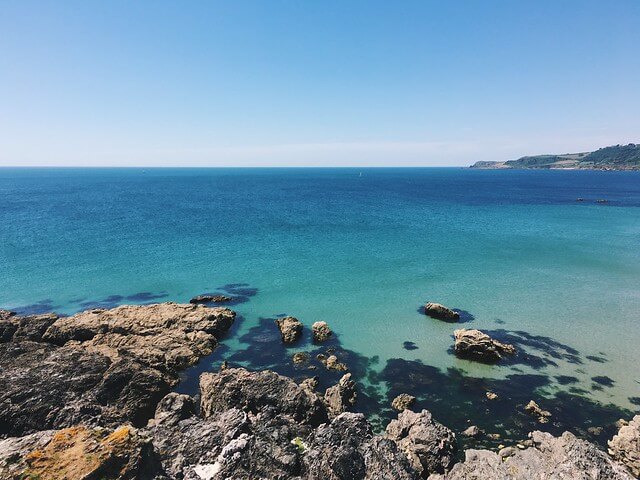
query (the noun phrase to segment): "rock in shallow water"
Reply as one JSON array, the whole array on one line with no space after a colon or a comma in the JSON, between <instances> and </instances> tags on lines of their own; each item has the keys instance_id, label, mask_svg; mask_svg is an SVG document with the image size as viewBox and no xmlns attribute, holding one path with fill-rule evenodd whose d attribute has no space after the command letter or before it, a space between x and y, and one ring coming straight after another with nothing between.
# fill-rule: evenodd
<instances>
[{"instance_id":1,"label":"rock in shallow water","mask_svg":"<svg viewBox=\"0 0 640 480\"><path fill-rule=\"evenodd\" d=\"M395 397L392 401L391 405L393 409L400 412L404 410L408 409L415 403L416 399L414 396L404 393Z\"/></svg>"},{"instance_id":2,"label":"rock in shallow water","mask_svg":"<svg viewBox=\"0 0 640 480\"><path fill-rule=\"evenodd\" d=\"M459 313L439 303L430 302L425 304L425 314L431 317L438 319L449 321L457 321L460 317Z\"/></svg>"},{"instance_id":3,"label":"rock in shallow water","mask_svg":"<svg viewBox=\"0 0 640 480\"><path fill-rule=\"evenodd\" d=\"M303 325L299 320L293 317L285 317L274 320L279 329L281 334L282 341L285 343L294 343L300 337L302 333Z\"/></svg>"},{"instance_id":4,"label":"rock in shallow water","mask_svg":"<svg viewBox=\"0 0 640 480\"><path fill-rule=\"evenodd\" d=\"M332 334L332 332L327 323L323 321L317 321L312 326L313 339L317 342L323 342L327 340Z\"/></svg>"},{"instance_id":5,"label":"rock in shallow water","mask_svg":"<svg viewBox=\"0 0 640 480\"><path fill-rule=\"evenodd\" d=\"M631 472L636 476L640 477L640 415L636 415L628 425L622 425L617 434L608 442L609 452L613 458L619 461L628 467Z\"/></svg>"},{"instance_id":6,"label":"rock in shallow water","mask_svg":"<svg viewBox=\"0 0 640 480\"><path fill-rule=\"evenodd\" d=\"M475 329L459 329L454 332L455 341L454 350L456 356L468 359L491 363L499 361L504 354L511 355L515 353L515 347L509 344L504 344L492 338L487 334Z\"/></svg>"}]
</instances>

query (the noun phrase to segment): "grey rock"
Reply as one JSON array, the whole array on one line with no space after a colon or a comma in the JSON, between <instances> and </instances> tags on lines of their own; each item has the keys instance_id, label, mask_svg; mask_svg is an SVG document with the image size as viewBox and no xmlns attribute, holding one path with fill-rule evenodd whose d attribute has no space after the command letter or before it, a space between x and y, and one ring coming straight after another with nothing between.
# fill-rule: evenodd
<instances>
[{"instance_id":1,"label":"grey rock","mask_svg":"<svg viewBox=\"0 0 640 480\"><path fill-rule=\"evenodd\" d=\"M198 295L190 299L191 304L216 303L222 303L231 302L232 298L224 295L216 294L201 294L203 295Z\"/></svg>"},{"instance_id":2,"label":"grey rock","mask_svg":"<svg viewBox=\"0 0 640 480\"><path fill-rule=\"evenodd\" d=\"M608 443L608 450L613 458L627 466L634 476L640 477L640 415L636 415L627 425L622 425L616 435Z\"/></svg>"},{"instance_id":3,"label":"grey rock","mask_svg":"<svg viewBox=\"0 0 640 480\"><path fill-rule=\"evenodd\" d=\"M404 393L403 393L393 398L391 405L393 409L400 412L404 410L409 409L415 404L416 399L414 396Z\"/></svg>"},{"instance_id":4,"label":"grey rock","mask_svg":"<svg viewBox=\"0 0 640 480\"><path fill-rule=\"evenodd\" d=\"M462 435L472 438L478 438L482 433L482 432L479 427L475 426L470 426L462 432Z\"/></svg>"},{"instance_id":5,"label":"grey rock","mask_svg":"<svg viewBox=\"0 0 640 480\"><path fill-rule=\"evenodd\" d=\"M356 402L357 396L355 382L351 380L351 374L347 373L339 380L338 384L331 387L326 390L324 398L327 408L330 417L334 417L349 410Z\"/></svg>"},{"instance_id":6,"label":"grey rock","mask_svg":"<svg viewBox=\"0 0 640 480\"><path fill-rule=\"evenodd\" d=\"M430 302L425 304L425 314L431 317L438 319L449 321L455 321L459 320L459 313L439 303Z\"/></svg>"},{"instance_id":7,"label":"grey rock","mask_svg":"<svg viewBox=\"0 0 640 480\"><path fill-rule=\"evenodd\" d=\"M407 456L414 469L421 474L422 478L426 478L432 473L443 473L449 469L455 461L457 446L455 435L452 431L434 420L430 412L426 410L416 413L409 410L405 410L399 414L397 419L390 422L386 429L386 437L394 441Z\"/></svg>"},{"instance_id":8,"label":"grey rock","mask_svg":"<svg viewBox=\"0 0 640 480\"><path fill-rule=\"evenodd\" d=\"M319 342L323 342L327 340L332 334L332 332L328 325L325 321L317 321L312 326L312 332L314 341Z\"/></svg>"},{"instance_id":9,"label":"grey rock","mask_svg":"<svg viewBox=\"0 0 640 480\"><path fill-rule=\"evenodd\" d=\"M303 326L301 322L297 319L293 317L285 317L274 320L279 329L281 334L282 341L285 343L293 343L298 340L302 333Z\"/></svg>"},{"instance_id":10,"label":"grey rock","mask_svg":"<svg viewBox=\"0 0 640 480\"><path fill-rule=\"evenodd\" d=\"M504 344L492 338L485 333L475 329L459 329L454 332L455 341L454 350L457 357L493 363L498 361L506 354L511 355L515 353L515 348L509 344Z\"/></svg>"}]
</instances>

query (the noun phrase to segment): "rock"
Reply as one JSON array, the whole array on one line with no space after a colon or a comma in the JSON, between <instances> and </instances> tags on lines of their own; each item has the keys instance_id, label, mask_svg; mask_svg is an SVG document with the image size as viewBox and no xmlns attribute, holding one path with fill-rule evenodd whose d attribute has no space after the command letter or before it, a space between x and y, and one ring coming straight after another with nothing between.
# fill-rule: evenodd
<instances>
[{"instance_id":1,"label":"rock","mask_svg":"<svg viewBox=\"0 0 640 480\"><path fill-rule=\"evenodd\" d=\"M232 298L224 295L216 294L201 294L203 295L198 295L190 299L191 304L216 303L222 303L231 302Z\"/></svg>"},{"instance_id":2,"label":"rock","mask_svg":"<svg viewBox=\"0 0 640 480\"><path fill-rule=\"evenodd\" d=\"M599 426L597 427L591 427L587 428L587 432L591 435L596 437L602 434L603 430L603 427Z\"/></svg>"},{"instance_id":3,"label":"rock","mask_svg":"<svg viewBox=\"0 0 640 480\"><path fill-rule=\"evenodd\" d=\"M501 434L497 433L490 433L485 436L490 439L496 441L501 439Z\"/></svg>"},{"instance_id":4,"label":"rock","mask_svg":"<svg viewBox=\"0 0 640 480\"><path fill-rule=\"evenodd\" d=\"M304 388L313 392L317 387L319 383L319 379L317 376L313 376L315 377L307 378L300 382L300 387Z\"/></svg>"},{"instance_id":5,"label":"rock","mask_svg":"<svg viewBox=\"0 0 640 480\"><path fill-rule=\"evenodd\" d=\"M472 438L478 438L481 434L482 433L478 426L470 426L462 432L462 435Z\"/></svg>"},{"instance_id":6,"label":"rock","mask_svg":"<svg viewBox=\"0 0 640 480\"><path fill-rule=\"evenodd\" d=\"M303 326L301 322L297 319L293 317L283 317L275 321L281 333L282 341L285 343L294 343L300 336L302 332Z\"/></svg>"},{"instance_id":7,"label":"rock","mask_svg":"<svg viewBox=\"0 0 640 480\"><path fill-rule=\"evenodd\" d=\"M622 425L616 435L608 443L608 449L611 456L616 460L627 466L633 475L640 478L640 415L636 415L627 425Z\"/></svg>"},{"instance_id":8,"label":"rock","mask_svg":"<svg viewBox=\"0 0 640 480\"><path fill-rule=\"evenodd\" d=\"M11 437L6 439L0 440L0 478L4 480L23 479L22 474L28 468L27 459L27 455L32 452L43 448L48 444L55 433L55 430L47 430L20 437Z\"/></svg>"},{"instance_id":9,"label":"rock","mask_svg":"<svg viewBox=\"0 0 640 480\"><path fill-rule=\"evenodd\" d=\"M495 480L554 480L558 479L611 480L630 480L634 478L620 465L615 463L606 454L590 443L576 438L573 434L566 432L559 437L554 437L550 434L537 431L530 433L534 446L523 450L509 451L510 455L503 459L499 454L486 450L466 450L464 462L456 464L449 473L437 478L444 480L490 479Z\"/></svg>"},{"instance_id":10,"label":"rock","mask_svg":"<svg viewBox=\"0 0 640 480\"><path fill-rule=\"evenodd\" d=\"M307 352L296 352L292 357L292 361L294 365L299 366L305 365L309 362L310 356Z\"/></svg>"},{"instance_id":11,"label":"rock","mask_svg":"<svg viewBox=\"0 0 640 480\"><path fill-rule=\"evenodd\" d=\"M400 412L404 410L409 409L415 404L416 399L414 396L404 393L395 397L392 402L391 405L393 409Z\"/></svg>"},{"instance_id":12,"label":"rock","mask_svg":"<svg viewBox=\"0 0 640 480\"><path fill-rule=\"evenodd\" d=\"M123 426L113 430L98 428L89 429L82 425L44 434L43 439L48 438L48 442L40 441L38 446L33 445L20 451L21 460L18 469L14 469L16 478L47 480L74 479L139 479L164 478L161 474L161 468L154 455L152 446L148 438L141 436L137 430L129 426ZM0 452L4 447L0 446Z\"/></svg>"},{"instance_id":13,"label":"rock","mask_svg":"<svg viewBox=\"0 0 640 480\"><path fill-rule=\"evenodd\" d=\"M346 373L337 384L331 387L326 390L324 398L330 418L335 417L351 408L355 403L357 398L357 394L355 386L355 382L351 380L351 373Z\"/></svg>"},{"instance_id":14,"label":"rock","mask_svg":"<svg viewBox=\"0 0 640 480\"><path fill-rule=\"evenodd\" d=\"M416 474L396 444L388 439L373 435L371 428L362 414L346 412L338 416L329 424L322 425L314 431L307 442L308 446L303 458L304 472L300 477L308 479L347 480L355 479L362 480L394 479L405 480L417 478Z\"/></svg>"},{"instance_id":15,"label":"rock","mask_svg":"<svg viewBox=\"0 0 640 480\"><path fill-rule=\"evenodd\" d=\"M551 418L551 414L549 411L543 410L541 408L535 401L531 400L525 407L525 411L537 417L540 423L548 423L550 416Z\"/></svg>"},{"instance_id":16,"label":"rock","mask_svg":"<svg viewBox=\"0 0 640 480\"><path fill-rule=\"evenodd\" d=\"M317 321L312 326L313 339L317 342L323 342L327 340L332 334L332 332L327 323L323 321Z\"/></svg>"},{"instance_id":17,"label":"rock","mask_svg":"<svg viewBox=\"0 0 640 480\"><path fill-rule=\"evenodd\" d=\"M328 370L342 371L346 371L348 370L347 366L343 363L339 362L337 357L334 355L329 355L331 356L327 357L325 362L323 362L325 366Z\"/></svg>"},{"instance_id":18,"label":"rock","mask_svg":"<svg viewBox=\"0 0 640 480\"><path fill-rule=\"evenodd\" d=\"M453 310L448 308L441 304L437 303L430 302L425 304L425 314L431 317L438 319L449 321L455 321L459 320L459 313Z\"/></svg>"},{"instance_id":19,"label":"rock","mask_svg":"<svg viewBox=\"0 0 640 480\"><path fill-rule=\"evenodd\" d=\"M0 343L0 437L23 435L41 430L69 427L79 424L114 427L128 420L138 427L144 426L155 410L157 402L179 381L178 372L212 351L217 342L214 335L230 326L236 314L227 309L167 303L147 306L124 306L109 310L98 309L63 318L53 316L9 317L17 326L9 342Z\"/></svg>"},{"instance_id":20,"label":"rock","mask_svg":"<svg viewBox=\"0 0 640 480\"><path fill-rule=\"evenodd\" d=\"M492 400L494 400L498 399L498 395L496 393L489 391L487 391L486 394L487 399Z\"/></svg>"},{"instance_id":21,"label":"rock","mask_svg":"<svg viewBox=\"0 0 640 480\"><path fill-rule=\"evenodd\" d=\"M427 478L431 473L443 473L449 469L455 461L455 456L457 449L455 434L450 430L433 419L431 413L426 410L416 413L409 410L405 410L398 415L397 420L391 420L386 429L386 437L396 442L401 450L406 454L413 467L423 478Z\"/></svg>"},{"instance_id":22,"label":"rock","mask_svg":"<svg viewBox=\"0 0 640 480\"><path fill-rule=\"evenodd\" d=\"M516 451L514 447L505 447L501 448L498 452L498 456L504 459L511 456L515 454Z\"/></svg>"},{"instance_id":23,"label":"rock","mask_svg":"<svg viewBox=\"0 0 640 480\"><path fill-rule=\"evenodd\" d=\"M320 397L316 394L298 385L292 380L270 371L251 372L241 368L229 368L218 373L203 373L200 378L201 411L204 418L208 418L221 412L232 408L236 408L255 414L261 413L271 415L290 415L295 421L315 425L328 421L327 411Z\"/></svg>"},{"instance_id":24,"label":"rock","mask_svg":"<svg viewBox=\"0 0 640 480\"><path fill-rule=\"evenodd\" d=\"M485 333L475 329L459 329L454 332L455 341L454 350L457 357L492 363L501 359L504 354L515 354L515 347L509 344L505 344L493 339Z\"/></svg>"}]
</instances>

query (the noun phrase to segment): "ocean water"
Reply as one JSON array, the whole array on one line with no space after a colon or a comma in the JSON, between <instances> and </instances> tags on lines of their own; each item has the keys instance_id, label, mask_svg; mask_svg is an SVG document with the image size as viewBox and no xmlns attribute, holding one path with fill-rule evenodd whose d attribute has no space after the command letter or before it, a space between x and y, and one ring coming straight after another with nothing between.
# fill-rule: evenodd
<instances>
[{"instance_id":1,"label":"ocean water","mask_svg":"<svg viewBox=\"0 0 640 480\"><path fill-rule=\"evenodd\" d=\"M469 421L517 440L533 427L552 431L568 429L602 442L615 420L640 409L640 172L550 171L489 171L450 168L410 169L24 169L0 168L0 306L28 314L52 310L66 315L96 306L165 301L185 302L198 293L230 292L240 318L213 355L187 373L180 389L194 393L198 372L216 367L223 360L253 368L270 368L299 377L320 374L322 387L340 378L321 369L292 368L289 355L299 350L312 351L311 368L318 367L312 356L333 347L361 384L358 408L384 421L391 416L387 402L403 390L418 396L418 407L430 408L440 420L460 431ZM460 327L483 329L516 345L520 354L502 363L490 366L458 359L452 354L453 330ZM284 314L294 315L309 327L316 320L326 320L337 334L328 347L312 345L308 337L292 348L282 347L272 318ZM460 326L428 318L419 311L425 301L437 301L463 312ZM553 413L552 422L541 426L521 409L532 398ZM489 389L501 397L492 403L483 395ZM588 429L604 425L604 434Z\"/></svg>"}]
</instances>

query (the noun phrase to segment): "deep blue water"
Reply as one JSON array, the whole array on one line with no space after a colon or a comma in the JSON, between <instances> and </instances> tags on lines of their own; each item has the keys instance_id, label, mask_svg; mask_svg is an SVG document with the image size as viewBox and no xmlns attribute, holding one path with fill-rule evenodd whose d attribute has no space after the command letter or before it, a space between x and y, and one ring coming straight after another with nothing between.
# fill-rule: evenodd
<instances>
[{"instance_id":1,"label":"deep blue water","mask_svg":"<svg viewBox=\"0 0 640 480\"><path fill-rule=\"evenodd\" d=\"M308 325L322 318L338 333L333 345L349 359L363 386L361 409L377 412L395 392L414 391L423 405L456 427L467 417L490 426L503 411L497 430L517 434L531 426L526 417L506 418L534 396L554 411L558 425L544 428L588 428L587 416L604 421L639 407L640 383L637 324L640 302L640 172L552 171L499 171L446 168L412 169L25 169L0 168L0 306L25 313L54 310L66 314L98 305L188 300L191 296L208 291L225 291L235 296L239 320L216 354L197 368L209 369L223 358L254 368L267 367L300 376L319 371L293 371L288 358L293 351L313 348L305 343L287 350L280 346L271 318L284 313L295 315ZM437 301L464 311L465 327L481 328L512 341L525 353L508 364L489 366L456 359L451 353L453 325L427 318L418 311L425 300ZM483 397L486 388L500 391L503 403L489 404ZM181 388L192 388L197 371L191 373Z\"/></svg>"}]
</instances>

